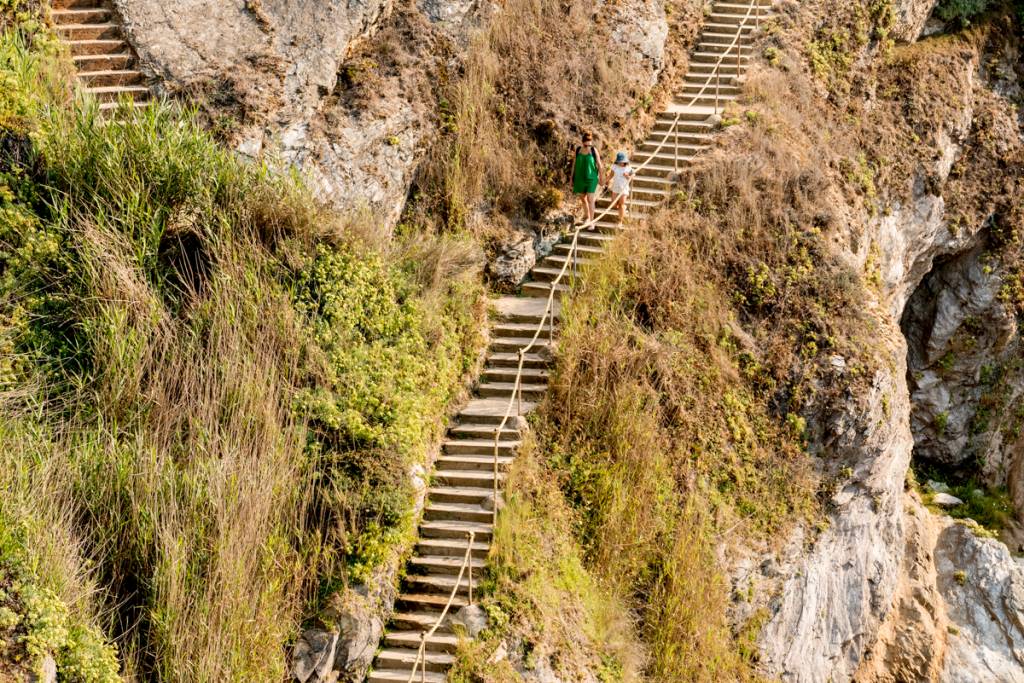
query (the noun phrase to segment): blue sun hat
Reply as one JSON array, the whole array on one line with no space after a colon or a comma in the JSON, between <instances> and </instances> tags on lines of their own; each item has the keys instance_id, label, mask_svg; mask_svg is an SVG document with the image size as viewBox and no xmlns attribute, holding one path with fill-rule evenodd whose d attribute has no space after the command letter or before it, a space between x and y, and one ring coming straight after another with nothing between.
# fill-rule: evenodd
<instances>
[{"instance_id":1,"label":"blue sun hat","mask_svg":"<svg viewBox=\"0 0 1024 683\"><path fill-rule=\"evenodd\" d=\"M617 153L615 160L615 164L628 163L628 158L626 153L621 151Z\"/></svg>"}]
</instances>

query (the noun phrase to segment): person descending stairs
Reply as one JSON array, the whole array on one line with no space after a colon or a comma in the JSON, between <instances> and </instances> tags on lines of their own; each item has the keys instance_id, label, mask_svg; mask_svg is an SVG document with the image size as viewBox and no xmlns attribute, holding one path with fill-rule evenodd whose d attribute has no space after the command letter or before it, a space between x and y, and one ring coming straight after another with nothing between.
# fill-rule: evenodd
<instances>
[{"instance_id":1,"label":"person descending stairs","mask_svg":"<svg viewBox=\"0 0 1024 683\"><path fill-rule=\"evenodd\" d=\"M51 14L58 36L68 45L84 91L95 96L99 102L100 110L106 112L116 109L120 99L125 98L134 106L147 106L152 98L152 91L145 82L144 75L136 67L138 61L134 51L125 39L121 24L110 0L53 0Z\"/></svg>"},{"instance_id":2,"label":"person descending stairs","mask_svg":"<svg viewBox=\"0 0 1024 683\"><path fill-rule=\"evenodd\" d=\"M490 345L475 397L460 411L446 438L428 492L418 541L380 649L367 680L374 683L442 682L453 663L457 640L450 617L471 601L490 546L496 503L493 492L500 490L521 441L524 419L546 394L551 353L547 353L557 328L561 296L569 291L568 281L580 268L600 256L621 227L611 207L611 196L597 201L597 223L579 232L577 242L563 242L533 268L518 297L504 297L493 301ZM636 168L628 208L641 215L668 198L675 174L710 144L715 125L709 118L739 96L738 80L749 62L749 35L771 9L768 0L715 2L676 100L658 116L653 130L632 156ZM517 377L523 391L516 393Z\"/></svg>"}]
</instances>

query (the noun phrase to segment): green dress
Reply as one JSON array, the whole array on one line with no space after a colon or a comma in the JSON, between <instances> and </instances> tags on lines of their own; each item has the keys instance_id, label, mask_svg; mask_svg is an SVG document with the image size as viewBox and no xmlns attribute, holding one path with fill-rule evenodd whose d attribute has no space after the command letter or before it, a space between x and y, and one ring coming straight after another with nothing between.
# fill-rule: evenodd
<instances>
[{"instance_id":1,"label":"green dress","mask_svg":"<svg viewBox=\"0 0 1024 683\"><path fill-rule=\"evenodd\" d=\"M596 192L599 182L599 175L597 166L596 153L592 147L592 152L587 154L582 154L578 149L575 156L573 179L573 194L588 194Z\"/></svg>"}]
</instances>

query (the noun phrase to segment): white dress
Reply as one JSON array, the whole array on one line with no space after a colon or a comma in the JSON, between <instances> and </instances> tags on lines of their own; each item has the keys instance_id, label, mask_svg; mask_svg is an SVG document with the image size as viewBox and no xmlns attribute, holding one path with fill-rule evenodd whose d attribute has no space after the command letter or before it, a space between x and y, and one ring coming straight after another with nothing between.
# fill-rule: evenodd
<instances>
[{"instance_id":1,"label":"white dress","mask_svg":"<svg viewBox=\"0 0 1024 683\"><path fill-rule=\"evenodd\" d=\"M624 166L612 165L611 169L613 176L611 183L611 192L613 196L622 195L628 196L630 191L630 183L633 173L632 167L628 165Z\"/></svg>"}]
</instances>

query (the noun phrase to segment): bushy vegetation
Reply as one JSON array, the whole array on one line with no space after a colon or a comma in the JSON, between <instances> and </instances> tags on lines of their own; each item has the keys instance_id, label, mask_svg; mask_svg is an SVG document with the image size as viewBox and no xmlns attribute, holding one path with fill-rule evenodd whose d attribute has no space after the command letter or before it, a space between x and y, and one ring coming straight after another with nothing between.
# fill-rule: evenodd
<instances>
[{"instance_id":1,"label":"bushy vegetation","mask_svg":"<svg viewBox=\"0 0 1024 683\"><path fill-rule=\"evenodd\" d=\"M124 676L177 681L266 681L284 678L284 646L330 589L366 577L383 559L405 550L413 494L403 475L437 440L448 401L460 391L462 375L476 357L481 310L475 250L460 238L420 235L412 228L391 247L378 246L372 224L345 223L312 201L299 180L240 162L202 130L191 114L160 104L103 121L92 103L74 98L65 67L22 24L0 40L0 344L0 486L0 516L9 528L36 530L19 551L35 594L61 600L52 610L69 635L47 639L67 680L110 681L112 651L103 639L116 639ZM58 563L45 534L64 543L67 555ZM19 625L33 613L24 599L17 598Z\"/></svg>"},{"instance_id":2,"label":"bushy vegetation","mask_svg":"<svg viewBox=\"0 0 1024 683\"><path fill-rule=\"evenodd\" d=\"M942 0L936 11L937 15L945 21L956 21L962 24L968 24L973 18L987 10L993 4L992 0Z\"/></svg>"}]
</instances>

